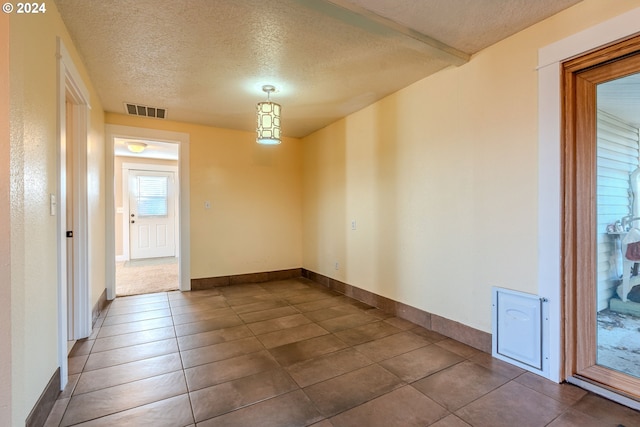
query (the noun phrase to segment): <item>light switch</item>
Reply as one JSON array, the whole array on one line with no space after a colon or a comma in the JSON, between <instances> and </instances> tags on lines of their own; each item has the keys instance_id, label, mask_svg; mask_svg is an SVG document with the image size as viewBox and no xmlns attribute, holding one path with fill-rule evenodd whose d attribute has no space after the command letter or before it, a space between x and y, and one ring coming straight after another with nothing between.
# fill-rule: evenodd
<instances>
[{"instance_id":1,"label":"light switch","mask_svg":"<svg viewBox=\"0 0 640 427\"><path fill-rule=\"evenodd\" d=\"M204 205L206 209L210 209L211 208L211 204L210 201L205 201Z\"/></svg>"},{"instance_id":2,"label":"light switch","mask_svg":"<svg viewBox=\"0 0 640 427\"><path fill-rule=\"evenodd\" d=\"M55 216L56 214L57 206L56 195L54 194L50 194L50 216Z\"/></svg>"}]
</instances>

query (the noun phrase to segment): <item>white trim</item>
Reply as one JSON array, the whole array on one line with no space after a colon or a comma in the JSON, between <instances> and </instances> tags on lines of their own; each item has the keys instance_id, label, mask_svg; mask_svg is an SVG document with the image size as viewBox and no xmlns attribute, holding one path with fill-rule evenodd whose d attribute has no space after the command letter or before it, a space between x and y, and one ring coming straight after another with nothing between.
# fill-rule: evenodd
<instances>
[{"instance_id":1,"label":"white trim","mask_svg":"<svg viewBox=\"0 0 640 427\"><path fill-rule=\"evenodd\" d=\"M57 56L58 60L57 75L58 80L57 95L57 123L58 127L57 160L58 181L57 186L57 208L55 213L58 217L57 226L58 300L58 361L61 372L61 389L65 388L68 378L67 345L68 335L67 326L68 322L67 283L66 198L66 178L64 173L67 169L66 158L67 142L66 127L66 101L68 93L74 104L73 148L75 155L72 167L75 179L73 184L74 200L74 271L73 321L73 339L89 337L91 330L91 318L90 289L88 279L88 225L87 192L87 138L89 126L89 116L88 112L90 108L88 92L62 40L57 38Z\"/></svg>"},{"instance_id":2,"label":"white trim","mask_svg":"<svg viewBox=\"0 0 640 427\"><path fill-rule=\"evenodd\" d=\"M130 260L130 228L128 225L129 199L128 180L129 182L129 170L124 168L121 172L122 200L122 256L126 262Z\"/></svg>"},{"instance_id":3,"label":"white trim","mask_svg":"<svg viewBox=\"0 0 640 427\"><path fill-rule=\"evenodd\" d=\"M597 48L630 36L640 31L640 7L633 10L552 44L539 49L538 74L538 244L538 278L539 294L549 299L550 328L549 332L550 372L549 378L557 382L564 380L560 375L563 344L561 340L561 332L563 325L561 314L561 267L562 253L560 245L561 241L561 132L561 62Z\"/></svg>"},{"instance_id":4,"label":"white trim","mask_svg":"<svg viewBox=\"0 0 640 427\"><path fill-rule=\"evenodd\" d=\"M640 21L640 7L608 20L556 42L539 49L538 60L538 69L546 66L556 64L581 55L587 52L629 37L640 31L639 23Z\"/></svg>"},{"instance_id":5,"label":"white trim","mask_svg":"<svg viewBox=\"0 0 640 427\"><path fill-rule=\"evenodd\" d=\"M584 389L618 403L637 410L640 410L640 404L637 400L631 399L623 395L614 392L591 382L575 377L566 378L568 383L573 384Z\"/></svg>"},{"instance_id":6,"label":"white trim","mask_svg":"<svg viewBox=\"0 0 640 427\"><path fill-rule=\"evenodd\" d=\"M178 172L178 166L163 165L159 165L142 163L122 163L122 169L127 169L132 170L130 169L150 171L171 172Z\"/></svg>"},{"instance_id":7,"label":"white trim","mask_svg":"<svg viewBox=\"0 0 640 427\"><path fill-rule=\"evenodd\" d=\"M74 115L74 134L72 139L74 144L73 167L73 197L74 201L73 226L74 235L73 239L74 247L73 253L74 259L73 263L74 269L74 306L73 310L74 314L73 336L74 340L85 338L91 334L92 326L89 278L89 244L87 170L87 141L89 125L89 117L87 105L83 103L73 105Z\"/></svg>"},{"instance_id":8,"label":"white trim","mask_svg":"<svg viewBox=\"0 0 640 427\"><path fill-rule=\"evenodd\" d=\"M105 192L106 196L106 279L107 297L110 301L115 298L115 220L114 157L114 138L130 138L175 143L179 144L178 174L179 222L179 234L177 245L179 256L179 278L181 291L187 291L191 290L190 281L190 220L189 139L189 134L178 132L139 128L119 125L106 125L106 170L105 174L106 184Z\"/></svg>"},{"instance_id":9,"label":"white trim","mask_svg":"<svg viewBox=\"0 0 640 427\"><path fill-rule=\"evenodd\" d=\"M129 170L159 171L164 172L173 172L176 180L174 184L175 204L175 228L174 232L178 243L180 236L180 214L178 193L179 183L179 168L175 166L146 164L142 163L123 163L121 175L122 183L122 202L123 212L122 231L123 253L121 257L123 261L130 261L130 253L129 234L130 230L128 218L124 213L129 212L129 189L128 185L129 179ZM174 251L179 255L180 251Z\"/></svg>"}]
</instances>

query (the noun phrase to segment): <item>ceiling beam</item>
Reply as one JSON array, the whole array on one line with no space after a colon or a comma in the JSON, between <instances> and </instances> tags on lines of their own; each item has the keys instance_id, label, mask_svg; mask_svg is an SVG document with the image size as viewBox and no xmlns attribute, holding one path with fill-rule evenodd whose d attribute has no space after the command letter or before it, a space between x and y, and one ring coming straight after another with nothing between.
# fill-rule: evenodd
<instances>
[{"instance_id":1,"label":"ceiling beam","mask_svg":"<svg viewBox=\"0 0 640 427\"><path fill-rule=\"evenodd\" d=\"M456 66L462 65L470 61L470 55L428 36L364 8L344 0L297 0L301 4L369 32L381 35L397 37L405 46Z\"/></svg>"}]
</instances>

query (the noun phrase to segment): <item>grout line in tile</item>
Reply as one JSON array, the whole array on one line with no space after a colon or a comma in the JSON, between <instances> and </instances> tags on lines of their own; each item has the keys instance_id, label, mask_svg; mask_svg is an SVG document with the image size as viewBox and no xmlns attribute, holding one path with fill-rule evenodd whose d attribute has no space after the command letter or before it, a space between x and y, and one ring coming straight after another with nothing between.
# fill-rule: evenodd
<instances>
[{"instance_id":1,"label":"grout line in tile","mask_svg":"<svg viewBox=\"0 0 640 427\"><path fill-rule=\"evenodd\" d=\"M249 292L245 294L241 292L235 293L229 292L230 295L226 295L221 291L218 295L223 298L225 302L229 299L247 297L247 298L258 295L265 295L265 293L270 294L276 298L267 298L263 301L281 301L284 303L281 307L289 307L294 309L295 313L301 314L312 322L309 324L314 324L318 325L320 322L314 320L306 316L304 312L300 311L295 305L298 304L303 304L307 302L313 302L318 300L316 299L310 301L298 302L293 304L285 298L289 298L279 294L287 291L284 286L276 289L269 289L269 287L265 285L258 285L254 288L245 288ZM472 354L467 357L460 355L463 359L449 366L444 367L425 376L410 382L403 381L395 374L387 370L391 375L393 375L399 379L399 385L393 389L379 396L372 397L356 406L357 407L371 401L391 393L401 387L410 386L416 382L429 377L466 361L471 361L471 363L476 363L471 360L476 354ZM173 311L173 307L171 303L171 299L167 293L163 293L168 303L169 316L162 316L165 317L171 317L171 326L173 330L173 336L171 339L175 340L178 349L177 352L180 358L180 366L185 383L187 383L186 370L183 362L182 353L187 350L181 350L178 344L179 338L205 332L197 332L193 334L186 335L179 337L177 335L175 320L174 321L176 315ZM314 401L309 398L304 388L300 387L291 375L288 369L296 364L285 366L279 360L274 358L277 363L278 369L282 370L292 382L296 385L295 390L302 391L309 400L318 413L322 414ZM381 364L383 362L391 358L400 356L420 348L433 345L443 340L449 339L451 338L445 337L441 340L433 340L423 337L425 340L425 344L417 348L413 348L385 359L378 361L372 361L372 365L374 364L381 368L386 370ZM304 362L309 361L346 349L352 349L362 354L356 347L358 345L348 345L345 343L332 332L328 333L333 338L345 344L344 348L333 350L328 353L324 353L304 360ZM112 312L113 304L109 304L103 311L98 319L102 318L96 331L93 332L92 335L98 335L102 327L102 323ZM525 373L521 373L503 384L497 387L467 403L462 407L457 409L457 411L478 400L490 393L514 381ZM251 336L257 339L259 335L256 335L251 328L247 328L249 324L264 321L262 320L255 322L246 322L242 317L238 316L241 322L238 326L243 326L248 329L250 335L245 336L247 337ZM413 331L420 326L416 325L406 330L401 330L387 336L367 341L365 343L392 336L400 333ZM187 397L189 401L191 413L195 423L195 415L193 403L191 399L191 393L187 387ZM262 342L259 340L262 349L263 348L272 358L274 354L270 353L275 349L267 349ZM318 384L352 372L354 370L340 374L340 375L313 384ZM324 288L314 287L309 284L305 283L308 289L314 290L315 289L320 290ZM88 355L100 353L100 351L94 352L95 341ZM97 339L104 339L116 336L122 336L127 334L117 334L99 338ZM295 341L296 343L300 343L311 340L319 337L312 337L299 341ZM236 309L242 306L232 306L226 305L232 309L232 311L238 315ZM447 410L446 414L440 419L442 419L450 415L456 413ZM547 397L552 398L552 397L538 391L529 387L533 391ZM161 328L153 328L151 329L133 332L127 332L130 333L135 333L153 330ZM297 293L297 289L291 291L291 297L295 297ZM219 342L232 342L242 338L235 338L228 341L226 340ZM362 308L358 312L372 315ZM566 405L565 410L561 413L565 412L574 405ZM75 386L70 395L71 397L75 396ZM290 328L284 328L282 329L278 329L275 331L285 331ZM272 399L281 395L281 394L273 396L266 400ZM192 300L197 301L198 296L194 296ZM325 307L318 310L325 310L332 307ZM159 339L146 342L145 343L158 341L163 339ZM342 410L340 413L353 409L353 408ZM322 420L327 420L332 417L323 417ZM111 315L113 316L124 315L114 313ZM379 318L378 321L383 321L387 318ZM253 405L260 402L255 402L245 407ZM353 300L355 305L358 304L357 300ZM251 289L259 290L255 292L251 292ZM84 365L80 374L84 373ZM107 325L110 326L117 326L122 324L116 324L114 325ZM115 348L125 348L130 346L117 347ZM192 350L199 347L195 347L193 348L189 348L188 350ZM275 319L287 316L280 316L273 319ZM217 307L214 309L225 308L223 307ZM199 320L194 321L189 323L199 322ZM354 329L352 328L347 328L343 330ZM265 310L259 310L255 312L264 311ZM203 297L212 296L212 295L203 296ZM448 351L452 351L445 348L444 349ZM149 356L153 358L158 356ZM362 326L361 324L354 327ZM145 360L148 358L140 359L141 360ZM220 328L224 330L228 328ZM166 354L174 354L174 352ZM151 319L143 319L146 320L153 320ZM118 366L119 364L111 366ZM67 409L65 406L65 413ZM273 320L271 319L264 319L267 320ZM178 308L178 305L174 306ZM246 314L245 312L240 314ZM132 322L126 322L125 324ZM419 336L421 334L415 334ZM136 343L131 345L137 345ZM102 351L108 351L107 349ZM296 363L302 363L302 361ZM248 286L253 286L254 284ZM173 298L178 298L174 296ZM483 365L477 364L479 366ZM437 420L433 422L440 421ZM339 414L335 414L334 416ZM137 322L139 321L132 321Z\"/></svg>"}]
</instances>

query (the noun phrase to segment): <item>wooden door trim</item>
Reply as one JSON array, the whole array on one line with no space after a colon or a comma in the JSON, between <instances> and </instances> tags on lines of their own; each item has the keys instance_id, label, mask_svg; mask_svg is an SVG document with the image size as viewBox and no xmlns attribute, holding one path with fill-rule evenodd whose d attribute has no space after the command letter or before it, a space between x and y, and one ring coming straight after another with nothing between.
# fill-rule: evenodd
<instances>
[{"instance_id":1,"label":"wooden door trim","mask_svg":"<svg viewBox=\"0 0 640 427\"><path fill-rule=\"evenodd\" d=\"M563 63L564 72L568 71L574 73L584 71L595 66L599 66L611 61L616 61L628 55L636 53L640 50L640 36L635 36L630 38L598 49L567 61Z\"/></svg>"},{"instance_id":2,"label":"wooden door trim","mask_svg":"<svg viewBox=\"0 0 640 427\"><path fill-rule=\"evenodd\" d=\"M596 365L596 339L582 340L579 329L588 337L596 337L597 319L596 302L593 296L596 292L596 272L589 262L581 266L581 260L595 260L597 248L595 227L596 209L596 84L638 72L640 68L640 35L565 62L562 71L562 165L562 246L563 253L562 266L563 310L564 327L563 336L564 364L564 377L580 375L631 396L640 397L636 381L631 380L624 374ZM634 58L624 63L620 60Z\"/></svg>"}]
</instances>

